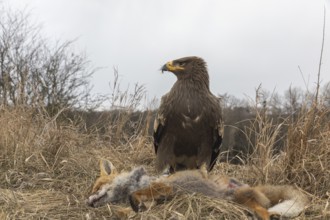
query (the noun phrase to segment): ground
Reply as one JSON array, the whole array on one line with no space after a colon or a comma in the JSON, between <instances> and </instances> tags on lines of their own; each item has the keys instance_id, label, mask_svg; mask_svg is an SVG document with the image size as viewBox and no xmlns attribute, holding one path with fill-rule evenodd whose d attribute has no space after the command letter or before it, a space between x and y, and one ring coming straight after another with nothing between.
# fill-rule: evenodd
<instances>
[{"instance_id":1,"label":"ground","mask_svg":"<svg viewBox=\"0 0 330 220\"><path fill-rule=\"evenodd\" d=\"M197 195L181 195L143 213L137 214L130 212L124 215L120 211L122 207L129 207L126 203L119 206L111 205L99 208L88 207L85 202L90 192L92 185L99 173L98 165L100 158L109 159L120 170L129 170L136 166L142 165L146 167L149 173L155 173L154 166L155 155L153 151L152 138L147 135L135 135L125 140L106 138L95 132L87 132L81 124L62 124L54 118L37 117L34 112L4 111L0 116L0 147L2 154L0 158L0 219L112 219L120 217L134 219L248 219L250 215L248 210L234 203L216 200ZM305 158L305 167L295 171L298 175L293 175L291 180L283 174L286 161L286 155L279 156L269 162L262 169L253 163L242 165L232 165L226 162L218 163L212 172L233 176L240 180L253 185L260 183L285 184L292 184L301 187L311 200L310 206L296 219L330 219L329 196L328 182L330 173L328 168L329 164L324 163L322 158L323 152L319 151L318 160ZM307 166L313 162L322 163L323 171L314 164L313 169ZM330 154L326 154L328 159Z\"/></svg>"}]
</instances>

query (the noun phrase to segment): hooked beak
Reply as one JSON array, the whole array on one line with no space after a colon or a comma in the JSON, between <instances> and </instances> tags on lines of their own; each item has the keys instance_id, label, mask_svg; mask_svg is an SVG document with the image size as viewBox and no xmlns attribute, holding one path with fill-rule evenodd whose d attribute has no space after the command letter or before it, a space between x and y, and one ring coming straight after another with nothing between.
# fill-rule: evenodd
<instances>
[{"instance_id":1,"label":"hooked beak","mask_svg":"<svg viewBox=\"0 0 330 220\"><path fill-rule=\"evenodd\" d=\"M162 66L160 70L161 70L162 74L164 71L169 71L167 65L168 64L166 64Z\"/></svg>"},{"instance_id":2,"label":"hooked beak","mask_svg":"<svg viewBox=\"0 0 330 220\"><path fill-rule=\"evenodd\" d=\"M176 65L173 64L173 61L170 61L168 62L164 65L163 65L161 69L162 73L165 71L169 71L174 73L180 71L184 70L184 67L183 67Z\"/></svg>"}]
</instances>

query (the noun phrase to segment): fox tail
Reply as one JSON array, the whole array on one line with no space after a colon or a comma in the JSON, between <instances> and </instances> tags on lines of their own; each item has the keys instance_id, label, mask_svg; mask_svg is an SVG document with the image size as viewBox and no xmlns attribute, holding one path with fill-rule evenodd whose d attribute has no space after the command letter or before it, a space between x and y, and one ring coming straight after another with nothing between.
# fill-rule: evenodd
<instances>
[{"instance_id":1,"label":"fox tail","mask_svg":"<svg viewBox=\"0 0 330 220\"><path fill-rule=\"evenodd\" d=\"M269 212L276 213L280 214L281 216L290 218L298 216L300 213L304 211L306 207L309 203L307 196L297 189L291 186L273 186L264 191L264 192L267 196L268 193L268 198L270 198L271 202L276 204L268 209ZM276 193L278 195L273 195ZM272 202L272 198L274 199ZM273 201L276 200L277 202ZM280 198L277 197L280 196Z\"/></svg>"}]
</instances>

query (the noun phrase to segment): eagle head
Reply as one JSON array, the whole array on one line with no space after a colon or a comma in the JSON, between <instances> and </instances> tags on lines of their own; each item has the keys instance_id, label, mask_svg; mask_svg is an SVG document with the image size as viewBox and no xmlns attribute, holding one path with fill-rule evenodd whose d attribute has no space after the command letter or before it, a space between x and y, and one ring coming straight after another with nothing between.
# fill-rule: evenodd
<instances>
[{"instance_id":1,"label":"eagle head","mask_svg":"<svg viewBox=\"0 0 330 220\"><path fill-rule=\"evenodd\" d=\"M169 71L175 74L178 78L178 79L185 78L192 76L195 74L207 73L206 65L205 61L201 58L194 56L189 56L191 57L186 57L170 61L163 65L161 69L162 72L167 71Z\"/></svg>"},{"instance_id":2,"label":"eagle head","mask_svg":"<svg viewBox=\"0 0 330 220\"><path fill-rule=\"evenodd\" d=\"M161 69L162 72L166 71L170 71L176 75L178 80L182 82L188 81L192 81L195 84L200 84L205 85L208 90L209 88L209 77L206 63L202 58L194 56L189 56L191 57L186 57L170 61L163 65ZM191 80L185 80L183 79L193 79Z\"/></svg>"}]
</instances>

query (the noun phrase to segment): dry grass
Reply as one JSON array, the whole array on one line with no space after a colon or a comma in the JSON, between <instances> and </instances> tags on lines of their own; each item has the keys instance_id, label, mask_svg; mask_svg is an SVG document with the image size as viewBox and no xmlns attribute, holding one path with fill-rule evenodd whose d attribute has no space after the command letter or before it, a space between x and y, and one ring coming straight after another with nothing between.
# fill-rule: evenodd
<instances>
[{"instance_id":1,"label":"dry grass","mask_svg":"<svg viewBox=\"0 0 330 220\"><path fill-rule=\"evenodd\" d=\"M98 162L100 158L107 158L115 164L119 170L128 170L137 165L144 165L150 173L154 173L154 155L151 137L143 135L136 135L127 141L110 141L93 132L86 132L83 124L69 123L62 123L58 116L48 117L41 113L19 109L2 109L0 116L0 184L0 219L110 219L120 215L120 207L112 205L95 209L86 206L85 202L93 182L98 174ZM232 165L224 163L218 164L213 172L228 174L251 184L262 183L287 184L293 184L302 188L311 197L311 205L302 216L296 219L325 219L330 218L329 198L330 178L330 137L329 110L316 108L301 114L296 122L290 122L287 137L287 147L281 155L276 157L272 156L270 147L275 145L272 135L277 126L265 121L259 130L264 137L258 139L254 156L258 155L259 160L253 160L244 166ZM201 195L178 195L172 200L152 208L146 212L138 214L132 212L122 217L133 219L248 219L249 212L240 206L229 202L209 199ZM267 149L260 150L261 146Z\"/></svg>"}]
</instances>

